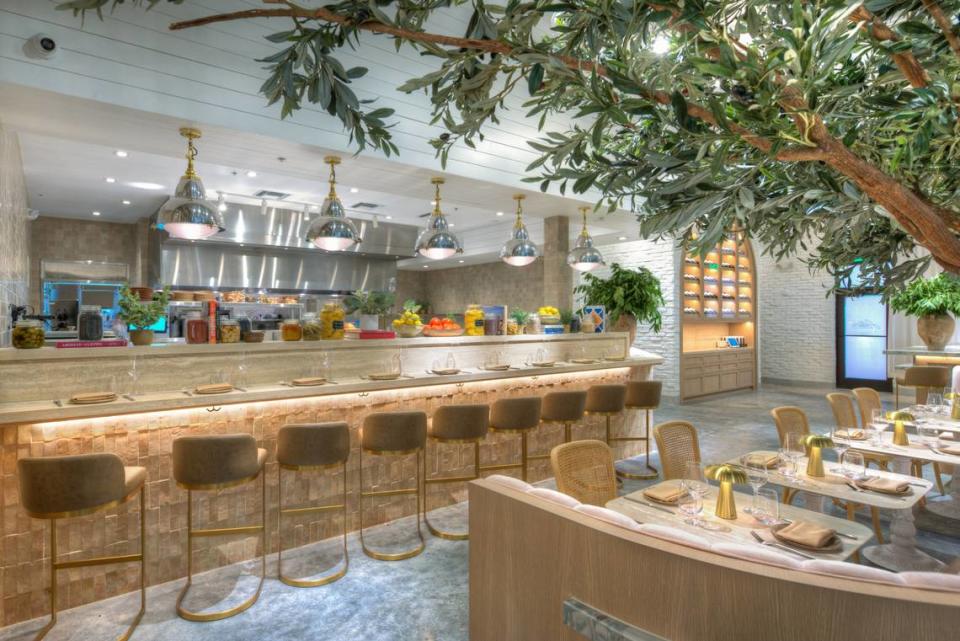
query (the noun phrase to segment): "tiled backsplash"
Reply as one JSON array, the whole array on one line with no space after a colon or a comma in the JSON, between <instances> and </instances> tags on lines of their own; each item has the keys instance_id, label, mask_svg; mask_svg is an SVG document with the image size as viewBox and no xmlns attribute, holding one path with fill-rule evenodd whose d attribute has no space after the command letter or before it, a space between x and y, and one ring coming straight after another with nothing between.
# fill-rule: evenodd
<instances>
[{"instance_id":1,"label":"tiled backsplash","mask_svg":"<svg viewBox=\"0 0 960 641\"><path fill-rule=\"evenodd\" d=\"M26 301L28 284L28 241L27 198L18 139L15 134L6 130L0 121L0 347L9 346L11 325L9 310L11 304L22 304Z\"/></svg>"}]
</instances>

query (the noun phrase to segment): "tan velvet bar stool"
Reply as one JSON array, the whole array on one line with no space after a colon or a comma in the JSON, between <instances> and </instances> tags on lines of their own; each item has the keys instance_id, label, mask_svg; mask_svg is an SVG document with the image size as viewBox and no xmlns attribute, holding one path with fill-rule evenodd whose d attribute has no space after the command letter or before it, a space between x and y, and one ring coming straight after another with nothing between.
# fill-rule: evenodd
<instances>
[{"instance_id":1,"label":"tan velvet bar stool","mask_svg":"<svg viewBox=\"0 0 960 641\"><path fill-rule=\"evenodd\" d=\"M584 418L586 406L587 392L581 391L558 391L544 394L541 412L541 423L557 423L562 425L564 429L564 442L572 442L572 426ZM549 458L549 454L527 458L534 459L544 459Z\"/></svg>"},{"instance_id":2,"label":"tan velvet bar stool","mask_svg":"<svg viewBox=\"0 0 960 641\"><path fill-rule=\"evenodd\" d=\"M348 491L347 466L350 449L349 427L344 421L312 424L289 424L280 428L277 441L278 487L278 576L283 583L296 587L315 587L331 583L346 575L349 565L347 546L347 495ZM343 566L341 570L319 579L309 580L285 576L282 569L283 533L283 515L295 516L327 512L340 509L343 521L342 532ZM323 471L338 468L343 473L343 498L340 504L291 508L284 508L283 471L296 472Z\"/></svg>"},{"instance_id":3,"label":"tan velvet bar stool","mask_svg":"<svg viewBox=\"0 0 960 641\"><path fill-rule=\"evenodd\" d=\"M80 455L24 458L17 461L21 504L29 516L50 521L50 583L49 601L52 619L35 635L35 641L42 639L57 623L58 570L122 563L140 562L140 608L132 622L118 641L126 641L138 625L145 611L145 560L144 556L145 524L144 516L146 468L125 466L119 456L110 452ZM108 556L72 561L57 561L57 520L82 516L109 509L128 501L135 495L139 495L140 519L140 550L137 554Z\"/></svg>"},{"instance_id":4,"label":"tan velvet bar stool","mask_svg":"<svg viewBox=\"0 0 960 641\"><path fill-rule=\"evenodd\" d=\"M495 433L519 434L521 445L521 459L519 463L496 464L479 467L481 471L495 471L520 468L523 481L528 479L528 433L539 426L542 406L542 401L539 396L497 399L490 407L489 431Z\"/></svg>"},{"instance_id":5,"label":"tan velvet bar stool","mask_svg":"<svg viewBox=\"0 0 960 641\"><path fill-rule=\"evenodd\" d=\"M605 420L605 442L609 445L611 434L611 417L624 414L627 386L623 384L597 384L588 388L585 405L585 414L603 416Z\"/></svg>"},{"instance_id":6,"label":"tan velvet bar stool","mask_svg":"<svg viewBox=\"0 0 960 641\"><path fill-rule=\"evenodd\" d=\"M474 444L474 474L469 476L429 478L426 471L426 456L424 456L424 484L444 484L470 481L480 477L480 444L486 437L489 425L490 407L486 404L441 405L434 413L428 429L428 439L438 444ZM424 488L423 517L429 531L435 536L450 540L468 540L468 533L458 533L443 531L433 526L428 519L428 494Z\"/></svg>"},{"instance_id":7,"label":"tan velvet bar stool","mask_svg":"<svg viewBox=\"0 0 960 641\"><path fill-rule=\"evenodd\" d=\"M374 413L365 417L361 431L360 466L360 497L359 504L361 545L365 554L377 560L392 561L402 560L419 555L425 549L425 542L422 534L420 520L422 493L421 487L422 473L422 465L427 433L427 415L421 411L408 411L406 412L386 412ZM419 545L411 549L394 553L379 552L368 548L364 539L363 514L364 499L368 498L404 495L415 494L417 499L416 512L416 527ZM363 476L363 453L381 456L393 456L416 455L416 486L411 488L368 492L364 491Z\"/></svg>"},{"instance_id":8,"label":"tan velvet bar stool","mask_svg":"<svg viewBox=\"0 0 960 641\"><path fill-rule=\"evenodd\" d=\"M645 458L644 467L640 470L630 467L630 460L618 461L614 464L619 477L637 480L647 480L657 478L659 474L658 470L650 464L651 412L660 406L662 391L662 381L656 380L629 381L626 386L625 410L644 411L644 431L643 436L626 436L612 437L608 435L608 444L620 442L633 442L640 441L644 442L645 452Z\"/></svg>"},{"instance_id":9,"label":"tan velvet bar stool","mask_svg":"<svg viewBox=\"0 0 960 641\"><path fill-rule=\"evenodd\" d=\"M257 447L255 438L248 434L182 436L173 440L173 476L178 486L187 491L187 580L178 597L176 605L177 614L186 620L206 622L224 619L240 613L251 607L259 599L266 573L266 482L264 470L267 454L265 449ZM260 580L255 594L236 606L221 611L200 613L188 610L181 605L192 585L193 571L193 538L250 534L259 533L262 548ZM217 491L246 484L255 481L259 475L261 482L261 523L257 525L222 528L193 529L192 496L195 491Z\"/></svg>"},{"instance_id":10,"label":"tan velvet bar stool","mask_svg":"<svg viewBox=\"0 0 960 641\"><path fill-rule=\"evenodd\" d=\"M911 366L906 369L903 375L895 378L895 409L899 409L900 393L900 387L913 387L915 391L917 404L925 404L929 391L934 390L939 391L951 384L951 368L940 366Z\"/></svg>"}]
</instances>

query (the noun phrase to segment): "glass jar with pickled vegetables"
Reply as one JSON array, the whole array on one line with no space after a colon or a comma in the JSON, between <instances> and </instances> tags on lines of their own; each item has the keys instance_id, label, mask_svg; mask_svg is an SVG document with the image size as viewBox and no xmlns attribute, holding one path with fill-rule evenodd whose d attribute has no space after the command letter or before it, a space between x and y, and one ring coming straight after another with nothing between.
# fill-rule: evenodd
<instances>
[{"instance_id":1,"label":"glass jar with pickled vegetables","mask_svg":"<svg viewBox=\"0 0 960 641\"><path fill-rule=\"evenodd\" d=\"M235 319L228 319L226 318L221 320L220 335L220 342L225 344L230 343L239 343L241 334L239 321Z\"/></svg>"},{"instance_id":2,"label":"glass jar with pickled vegetables","mask_svg":"<svg viewBox=\"0 0 960 641\"><path fill-rule=\"evenodd\" d=\"M12 344L14 348L23 349L39 348L44 346L45 338L45 332L41 321L32 319L22 319L17 321L12 331Z\"/></svg>"},{"instance_id":3,"label":"glass jar with pickled vegetables","mask_svg":"<svg viewBox=\"0 0 960 641\"><path fill-rule=\"evenodd\" d=\"M481 306L474 304L470 304L467 308L464 314L464 322L465 334L469 336L484 336L484 319L485 315Z\"/></svg>"},{"instance_id":4,"label":"glass jar with pickled vegetables","mask_svg":"<svg viewBox=\"0 0 960 641\"><path fill-rule=\"evenodd\" d=\"M321 323L317 318L315 313L305 313L302 325L303 341L316 341L322 339L322 327Z\"/></svg>"},{"instance_id":5,"label":"glass jar with pickled vegetables","mask_svg":"<svg viewBox=\"0 0 960 641\"><path fill-rule=\"evenodd\" d=\"M344 309L337 301L331 301L324 304L320 314L320 319L322 330L322 338L326 340L338 340L344 338L345 315Z\"/></svg>"},{"instance_id":6,"label":"glass jar with pickled vegetables","mask_svg":"<svg viewBox=\"0 0 960 641\"><path fill-rule=\"evenodd\" d=\"M281 324L281 336L283 341L299 341L302 339L303 329L298 319L284 319Z\"/></svg>"}]
</instances>

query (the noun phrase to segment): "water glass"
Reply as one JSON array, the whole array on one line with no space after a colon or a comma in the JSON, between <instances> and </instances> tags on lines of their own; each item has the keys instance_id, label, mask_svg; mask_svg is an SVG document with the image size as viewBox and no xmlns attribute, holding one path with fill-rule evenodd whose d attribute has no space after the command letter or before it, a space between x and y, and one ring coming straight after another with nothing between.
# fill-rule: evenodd
<instances>
[{"instance_id":1,"label":"water glass","mask_svg":"<svg viewBox=\"0 0 960 641\"><path fill-rule=\"evenodd\" d=\"M758 490L756 501L756 506L752 514L753 517L764 525L772 525L780 522L780 503L778 493L774 488Z\"/></svg>"},{"instance_id":2,"label":"water glass","mask_svg":"<svg viewBox=\"0 0 960 641\"><path fill-rule=\"evenodd\" d=\"M683 483L688 492L695 494L700 498L706 495L709 489L709 485L702 466L700 462L696 461L686 462Z\"/></svg>"},{"instance_id":3,"label":"water glass","mask_svg":"<svg viewBox=\"0 0 960 641\"><path fill-rule=\"evenodd\" d=\"M138 368L138 361L135 355L131 360L130 368L127 373L129 388L128 386L130 396L135 396L139 393L140 371Z\"/></svg>"},{"instance_id":4,"label":"water glass","mask_svg":"<svg viewBox=\"0 0 960 641\"><path fill-rule=\"evenodd\" d=\"M865 474L865 464L863 454L856 451L848 451L845 455L841 469L843 476L849 480L855 480L863 478Z\"/></svg>"},{"instance_id":5,"label":"water glass","mask_svg":"<svg viewBox=\"0 0 960 641\"><path fill-rule=\"evenodd\" d=\"M446 369L456 369L456 360L452 351L447 353L446 358Z\"/></svg>"},{"instance_id":6,"label":"water glass","mask_svg":"<svg viewBox=\"0 0 960 641\"><path fill-rule=\"evenodd\" d=\"M749 514L754 514L758 507L758 494L761 488L767 483L768 477L767 469L764 462L754 455L748 454L741 457L740 461L747 474L748 481L753 490L753 505L743 510Z\"/></svg>"},{"instance_id":7,"label":"water glass","mask_svg":"<svg viewBox=\"0 0 960 641\"><path fill-rule=\"evenodd\" d=\"M940 413L943 402L943 396L941 392L932 390L928 392L926 405L928 409L934 413Z\"/></svg>"},{"instance_id":8,"label":"water glass","mask_svg":"<svg viewBox=\"0 0 960 641\"><path fill-rule=\"evenodd\" d=\"M850 432L856 431L855 427L848 428L843 426L835 425L831 431L831 437L834 442L833 448L836 452L838 462L842 464L844 455L849 448L848 444L840 442L838 439L849 438Z\"/></svg>"},{"instance_id":9,"label":"water glass","mask_svg":"<svg viewBox=\"0 0 960 641\"><path fill-rule=\"evenodd\" d=\"M922 443L929 448L936 447L939 436L939 429L932 425L921 423L918 419L917 424L917 432Z\"/></svg>"},{"instance_id":10,"label":"water glass","mask_svg":"<svg viewBox=\"0 0 960 641\"><path fill-rule=\"evenodd\" d=\"M681 486L688 490L678 499L678 507L680 512L687 517L684 521L687 525L699 526L701 523L700 513L701 515L703 508L702 496L695 492L693 488L686 485L685 480Z\"/></svg>"},{"instance_id":11,"label":"water glass","mask_svg":"<svg viewBox=\"0 0 960 641\"><path fill-rule=\"evenodd\" d=\"M790 451L786 448L780 448L779 450L778 473L788 478L793 479L796 477L796 464Z\"/></svg>"},{"instance_id":12,"label":"water glass","mask_svg":"<svg viewBox=\"0 0 960 641\"><path fill-rule=\"evenodd\" d=\"M431 367L431 371L436 372L440 370L441 369L440 360L435 358L432 362Z\"/></svg>"}]
</instances>

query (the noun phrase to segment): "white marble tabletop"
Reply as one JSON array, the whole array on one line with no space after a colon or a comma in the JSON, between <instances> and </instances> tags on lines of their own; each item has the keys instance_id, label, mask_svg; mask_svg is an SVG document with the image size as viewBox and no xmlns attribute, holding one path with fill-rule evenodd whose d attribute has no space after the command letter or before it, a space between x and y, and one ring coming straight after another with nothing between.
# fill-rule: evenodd
<instances>
[{"instance_id":1,"label":"white marble tabletop","mask_svg":"<svg viewBox=\"0 0 960 641\"><path fill-rule=\"evenodd\" d=\"M960 420L955 420L950 417L949 408L941 407L940 411L935 411L928 406L911 406L900 411L911 414L918 420L905 423L909 426L925 425L933 427L942 432L949 432L960 433ZM884 421L889 425L891 421Z\"/></svg>"},{"instance_id":2,"label":"white marble tabletop","mask_svg":"<svg viewBox=\"0 0 960 641\"><path fill-rule=\"evenodd\" d=\"M678 528L701 536L713 542L723 542L760 545L751 534L751 530L763 531L770 529L742 510L752 504L752 497L749 493L734 492L739 516L736 520L721 519L713 515L718 491L716 487L711 487L710 492L704 497L702 518L712 525L718 525L724 529L715 531L684 523L685 517L677 508L653 503L644 497L642 490L614 499L606 504L607 508L617 511L641 523L654 523ZM856 540L841 538L842 550L835 552L813 552L802 549L803 553L819 559L844 560L851 556L871 539L872 531L864 525L802 508L780 504L780 519L811 522L857 537ZM663 481L663 483L677 485L679 480ZM651 505L636 502L642 501Z\"/></svg>"},{"instance_id":3,"label":"white marble tabletop","mask_svg":"<svg viewBox=\"0 0 960 641\"><path fill-rule=\"evenodd\" d=\"M807 457L802 457L798 463L796 476L792 477L782 474L776 469L768 469L768 483L806 492L879 508L900 510L910 508L920 500L934 486L931 481L893 472L871 469L866 471L868 476L886 478L908 482L911 486L911 494L903 496L898 496L866 490L856 490L849 486L846 479L842 476L840 464L827 461L823 463L826 476L822 478L811 477L806 474ZM750 454L776 454L773 452L757 451ZM740 464L740 458L727 461L736 464Z\"/></svg>"},{"instance_id":4,"label":"white marble tabletop","mask_svg":"<svg viewBox=\"0 0 960 641\"><path fill-rule=\"evenodd\" d=\"M870 440L857 440L834 438L835 441L848 445L850 449L865 452L890 456L956 465L960 465L960 456L951 455L930 447L922 443L920 437L912 434L908 436L910 444L906 446L894 445L892 431L886 431L880 435L880 444L876 445Z\"/></svg>"}]
</instances>

